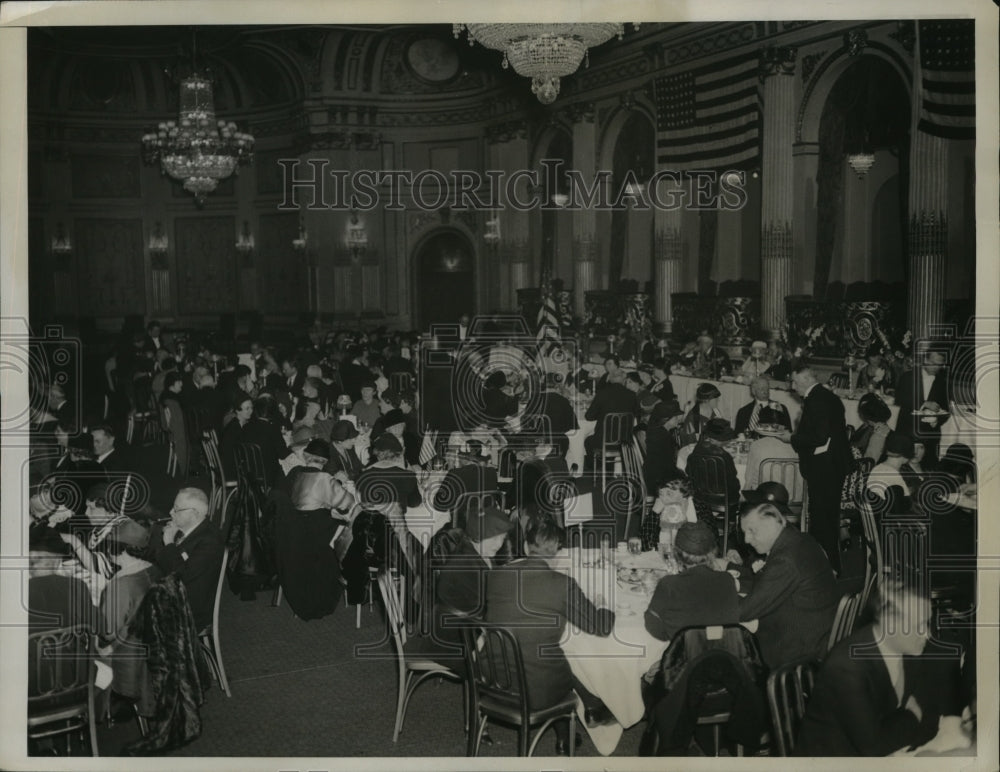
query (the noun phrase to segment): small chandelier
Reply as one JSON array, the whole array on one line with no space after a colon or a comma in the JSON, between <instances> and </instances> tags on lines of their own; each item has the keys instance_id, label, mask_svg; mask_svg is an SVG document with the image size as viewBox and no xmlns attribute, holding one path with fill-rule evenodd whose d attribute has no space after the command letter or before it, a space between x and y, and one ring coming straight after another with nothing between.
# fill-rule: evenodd
<instances>
[{"instance_id":1,"label":"small chandelier","mask_svg":"<svg viewBox=\"0 0 1000 772\"><path fill-rule=\"evenodd\" d=\"M71 239L65 232L63 223L59 221L56 235L52 236L50 244L51 253L56 256L66 257L72 254L73 250Z\"/></svg>"},{"instance_id":2,"label":"small chandelier","mask_svg":"<svg viewBox=\"0 0 1000 772\"><path fill-rule=\"evenodd\" d=\"M151 256L161 257L167 254L169 244L167 235L163 231L161 222L157 222L153 231L150 235L148 242L148 250Z\"/></svg>"},{"instance_id":3,"label":"small chandelier","mask_svg":"<svg viewBox=\"0 0 1000 772\"><path fill-rule=\"evenodd\" d=\"M298 233L298 237L292 240L292 245L295 250L300 252L306 249L308 241L308 235L302 218L300 216Z\"/></svg>"},{"instance_id":4,"label":"small chandelier","mask_svg":"<svg viewBox=\"0 0 1000 772\"><path fill-rule=\"evenodd\" d=\"M242 233L238 237L235 247L237 251L246 256L254 250L254 238L249 229L248 222L244 220Z\"/></svg>"},{"instance_id":5,"label":"small chandelier","mask_svg":"<svg viewBox=\"0 0 1000 772\"><path fill-rule=\"evenodd\" d=\"M538 24L522 23L481 23L477 24L453 24L453 34L458 39L463 29L467 30L470 45L477 41L486 47L503 52L503 68L510 66L519 74L532 79L532 91L542 104L551 104L559 94L560 78L574 73L585 58L589 59L589 48L603 43L616 35L620 40L624 34L624 25L620 23Z\"/></svg>"},{"instance_id":6,"label":"small chandelier","mask_svg":"<svg viewBox=\"0 0 1000 772\"><path fill-rule=\"evenodd\" d=\"M361 221L356 210L352 210L350 218L347 226L345 240L345 245L351 254L355 261L366 253L368 244L368 236L364 225Z\"/></svg>"},{"instance_id":7,"label":"small chandelier","mask_svg":"<svg viewBox=\"0 0 1000 772\"><path fill-rule=\"evenodd\" d=\"M848 163L855 172L859 179L863 179L875 163L875 156L871 153L860 152L848 155Z\"/></svg>"},{"instance_id":8,"label":"small chandelier","mask_svg":"<svg viewBox=\"0 0 1000 772\"><path fill-rule=\"evenodd\" d=\"M499 213L494 213L493 217L486 220L486 228L483 237L488 246L492 248L497 246L501 238Z\"/></svg>"},{"instance_id":9,"label":"small chandelier","mask_svg":"<svg viewBox=\"0 0 1000 772\"><path fill-rule=\"evenodd\" d=\"M235 123L216 119L211 82L205 76L193 75L181 80L179 119L159 123L156 133L145 134L142 139L144 160L148 163L159 162L163 173L183 182L184 189L194 194L197 205L203 205L207 194L215 190L220 180L238 172L238 166L252 162L254 139L250 134L238 131Z\"/></svg>"}]
</instances>

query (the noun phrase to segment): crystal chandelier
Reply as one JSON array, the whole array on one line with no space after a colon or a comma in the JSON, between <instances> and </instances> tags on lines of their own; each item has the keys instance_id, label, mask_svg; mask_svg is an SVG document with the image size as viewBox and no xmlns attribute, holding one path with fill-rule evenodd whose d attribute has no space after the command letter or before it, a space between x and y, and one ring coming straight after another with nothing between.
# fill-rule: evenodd
<instances>
[{"instance_id":1,"label":"crystal chandelier","mask_svg":"<svg viewBox=\"0 0 1000 772\"><path fill-rule=\"evenodd\" d=\"M478 24L453 24L454 37L459 37L463 29L467 30L470 45L477 41L485 47L504 52L503 67L511 66L519 74L532 79L532 91L542 104L551 104L559 94L560 78L574 73L588 54L588 48L604 43L615 35L621 40L624 33L624 25L620 23L538 24L523 23L482 23Z\"/></svg>"},{"instance_id":2,"label":"crystal chandelier","mask_svg":"<svg viewBox=\"0 0 1000 772\"><path fill-rule=\"evenodd\" d=\"M859 179L863 179L875 163L875 156L871 153L860 152L848 155L848 163L857 175Z\"/></svg>"},{"instance_id":3,"label":"crystal chandelier","mask_svg":"<svg viewBox=\"0 0 1000 772\"><path fill-rule=\"evenodd\" d=\"M211 81L199 75L193 75L181 80L179 121L160 122L157 131L143 136L144 160L148 163L160 162L163 173L182 181L184 189L192 193L199 206L203 205L207 194L215 190L220 180L238 172L238 166L252 161L254 138L249 134L238 131L235 123L216 119Z\"/></svg>"}]
</instances>

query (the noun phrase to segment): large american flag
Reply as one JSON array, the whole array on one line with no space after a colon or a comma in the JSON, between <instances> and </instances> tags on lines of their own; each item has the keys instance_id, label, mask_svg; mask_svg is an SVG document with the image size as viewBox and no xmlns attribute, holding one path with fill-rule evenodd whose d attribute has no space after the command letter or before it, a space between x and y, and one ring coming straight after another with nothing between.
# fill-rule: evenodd
<instances>
[{"instance_id":1,"label":"large american flag","mask_svg":"<svg viewBox=\"0 0 1000 772\"><path fill-rule=\"evenodd\" d=\"M536 340L540 354L546 357L559 343L559 318L556 303L552 291L550 272L546 269L542 275L541 293L542 297L536 321Z\"/></svg>"},{"instance_id":2,"label":"large american flag","mask_svg":"<svg viewBox=\"0 0 1000 772\"><path fill-rule=\"evenodd\" d=\"M744 168L755 162L760 152L760 109L758 55L753 52L660 78L654 82L657 116L657 168L681 171L699 169L715 170Z\"/></svg>"},{"instance_id":3,"label":"large american flag","mask_svg":"<svg viewBox=\"0 0 1000 772\"><path fill-rule=\"evenodd\" d=\"M975 20L926 20L918 22L918 44L917 93L919 93L919 130L938 137L954 139L975 139Z\"/></svg>"}]
</instances>

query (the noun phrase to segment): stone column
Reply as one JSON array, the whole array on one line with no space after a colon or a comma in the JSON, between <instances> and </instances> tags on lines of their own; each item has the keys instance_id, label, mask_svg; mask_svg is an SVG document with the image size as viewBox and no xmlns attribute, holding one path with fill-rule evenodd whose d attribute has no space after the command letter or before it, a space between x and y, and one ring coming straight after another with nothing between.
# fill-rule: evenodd
<instances>
[{"instance_id":1,"label":"stone column","mask_svg":"<svg viewBox=\"0 0 1000 772\"><path fill-rule=\"evenodd\" d=\"M507 197L506 181L500 188L501 208L499 214L501 239L500 256L508 264L500 266L499 279L500 285L499 300L503 309L510 310L517 308L516 289L531 286L532 263L529 242L529 212L523 211ZM487 140L491 145L491 155L496 165L491 168L503 169L505 182L513 173L528 169L529 155L527 124L523 121L513 121L491 126L487 128ZM516 183L513 193L520 202L530 201L529 180L522 178ZM526 265L514 266L515 261L526 262Z\"/></svg>"},{"instance_id":2,"label":"stone column","mask_svg":"<svg viewBox=\"0 0 1000 772\"><path fill-rule=\"evenodd\" d=\"M657 328L663 332L670 333L673 327L671 294L682 290L683 273L682 262L684 242L682 232L682 212L689 199L682 197L687 186L681 181L665 178L657 186L656 196L661 203L673 208L655 207L654 212L655 242L654 247L654 293L655 299L654 318Z\"/></svg>"},{"instance_id":3,"label":"stone column","mask_svg":"<svg viewBox=\"0 0 1000 772\"><path fill-rule=\"evenodd\" d=\"M948 183L947 179L948 159L948 140L932 136L919 130L914 130L910 153L910 171L909 201L910 213L908 249L909 259L909 297L908 324L915 340L929 336L932 326L942 323L943 318L946 275Z\"/></svg>"},{"instance_id":4,"label":"stone column","mask_svg":"<svg viewBox=\"0 0 1000 772\"><path fill-rule=\"evenodd\" d=\"M573 247L574 313L582 318L585 314L585 293L590 290L602 288L598 263L600 251L596 230L596 211L592 208L581 208L573 211ZM571 116L573 123L573 160L572 168L579 171L583 180L588 187L594 184L599 147L594 105L589 102L571 107Z\"/></svg>"},{"instance_id":5,"label":"stone column","mask_svg":"<svg viewBox=\"0 0 1000 772\"><path fill-rule=\"evenodd\" d=\"M795 111L794 76L797 48L770 46L760 52L760 75L763 82L762 149L761 268L762 326L772 336L777 336L785 320L785 297L792 293L792 230L794 199L793 146L795 135Z\"/></svg>"}]
</instances>

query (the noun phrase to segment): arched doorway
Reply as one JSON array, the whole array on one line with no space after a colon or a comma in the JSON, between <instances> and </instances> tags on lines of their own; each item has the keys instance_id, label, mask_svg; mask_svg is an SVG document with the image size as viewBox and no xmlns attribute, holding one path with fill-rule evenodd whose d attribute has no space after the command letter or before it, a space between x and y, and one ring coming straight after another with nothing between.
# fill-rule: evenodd
<instances>
[{"instance_id":1,"label":"arched doorway","mask_svg":"<svg viewBox=\"0 0 1000 772\"><path fill-rule=\"evenodd\" d=\"M419 328L426 330L432 325L443 323L456 323L463 314L473 315L476 311L475 302L474 258L471 245L466 237L456 230L443 229L432 233L417 246L414 258L416 276L415 289L415 305Z\"/></svg>"}]
</instances>

